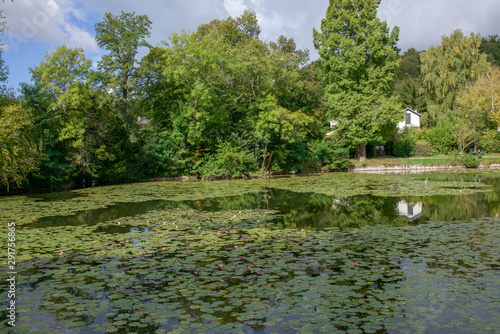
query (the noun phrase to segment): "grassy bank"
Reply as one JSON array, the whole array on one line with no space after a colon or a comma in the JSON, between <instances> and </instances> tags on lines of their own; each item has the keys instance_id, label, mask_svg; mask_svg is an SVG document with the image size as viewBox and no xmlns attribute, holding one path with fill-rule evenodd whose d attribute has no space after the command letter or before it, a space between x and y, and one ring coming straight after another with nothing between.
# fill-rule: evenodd
<instances>
[{"instance_id":1,"label":"grassy bank","mask_svg":"<svg viewBox=\"0 0 500 334\"><path fill-rule=\"evenodd\" d=\"M354 167L384 166L401 165L441 165L460 164L457 160L458 156L454 155L437 155L439 156L425 157L412 157L408 158L388 157L383 157L371 158L362 163L360 161L353 159L349 160ZM500 163L500 154L494 154L490 155L483 155L481 163L483 164Z\"/></svg>"}]
</instances>

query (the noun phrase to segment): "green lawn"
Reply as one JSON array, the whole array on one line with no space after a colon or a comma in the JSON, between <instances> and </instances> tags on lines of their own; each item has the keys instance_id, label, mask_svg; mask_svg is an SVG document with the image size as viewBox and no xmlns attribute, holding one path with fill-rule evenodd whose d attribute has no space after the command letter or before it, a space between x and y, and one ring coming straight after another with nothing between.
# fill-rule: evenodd
<instances>
[{"instance_id":1,"label":"green lawn","mask_svg":"<svg viewBox=\"0 0 500 334\"><path fill-rule=\"evenodd\" d=\"M366 160L365 164L360 163L358 160L350 160L354 167L369 166L376 166L399 165L410 165L415 164L430 165L453 164L458 156L452 155L438 155L440 156L424 157L398 158L396 157L383 157L371 158ZM482 155L482 163L500 163L500 154L493 154L489 155Z\"/></svg>"}]
</instances>

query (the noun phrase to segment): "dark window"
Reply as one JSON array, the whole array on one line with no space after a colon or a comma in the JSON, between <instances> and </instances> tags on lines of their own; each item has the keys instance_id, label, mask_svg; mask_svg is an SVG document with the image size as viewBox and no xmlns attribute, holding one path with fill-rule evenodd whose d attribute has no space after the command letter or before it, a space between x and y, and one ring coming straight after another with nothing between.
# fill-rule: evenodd
<instances>
[{"instance_id":1,"label":"dark window","mask_svg":"<svg viewBox=\"0 0 500 334\"><path fill-rule=\"evenodd\" d=\"M406 116L405 124L410 125L411 125L411 113L407 113Z\"/></svg>"}]
</instances>

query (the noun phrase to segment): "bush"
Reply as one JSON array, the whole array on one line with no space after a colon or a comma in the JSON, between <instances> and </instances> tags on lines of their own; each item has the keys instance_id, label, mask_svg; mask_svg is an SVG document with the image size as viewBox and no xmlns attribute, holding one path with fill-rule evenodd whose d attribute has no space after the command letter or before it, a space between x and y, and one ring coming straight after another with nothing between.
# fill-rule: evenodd
<instances>
[{"instance_id":1,"label":"bush","mask_svg":"<svg viewBox=\"0 0 500 334\"><path fill-rule=\"evenodd\" d=\"M333 151L333 155L330 163L328 167L332 169L346 169L350 167L349 154L349 149L347 148L338 148Z\"/></svg>"},{"instance_id":2,"label":"bush","mask_svg":"<svg viewBox=\"0 0 500 334\"><path fill-rule=\"evenodd\" d=\"M315 159L320 162L322 166L326 167L328 169L346 169L350 167L349 154L349 149L347 148L341 143L328 139L316 143L311 146L311 150Z\"/></svg>"},{"instance_id":3,"label":"bush","mask_svg":"<svg viewBox=\"0 0 500 334\"><path fill-rule=\"evenodd\" d=\"M415 153L416 140L411 136L409 132L406 131L402 133L398 135L398 136L394 142L393 151L393 155L399 157L410 157L414 155Z\"/></svg>"},{"instance_id":4,"label":"bush","mask_svg":"<svg viewBox=\"0 0 500 334\"><path fill-rule=\"evenodd\" d=\"M499 152L500 146L500 135L497 129L489 129L489 130L485 130L479 139L479 145L478 145L481 150L486 152L489 153L494 153Z\"/></svg>"},{"instance_id":5,"label":"bush","mask_svg":"<svg viewBox=\"0 0 500 334\"><path fill-rule=\"evenodd\" d=\"M480 156L476 156L468 154L464 154L459 157L459 162L464 166L467 168L477 168L479 165L482 157Z\"/></svg>"},{"instance_id":6,"label":"bush","mask_svg":"<svg viewBox=\"0 0 500 334\"><path fill-rule=\"evenodd\" d=\"M424 157L431 156L433 152L432 146L427 142L425 141L417 141L415 147L415 156L420 157Z\"/></svg>"},{"instance_id":7,"label":"bush","mask_svg":"<svg viewBox=\"0 0 500 334\"><path fill-rule=\"evenodd\" d=\"M215 154L206 159L199 169L200 175L205 178L210 177L241 177L249 174L250 172L255 171L256 167L255 163L256 161L255 157L251 152L244 148L238 146L238 145L227 142L218 145L218 148Z\"/></svg>"},{"instance_id":8,"label":"bush","mask_svg":"<svg viewBox=\"0 0 500 334\"><path fill-rule=\"evenodd\" d=\"M454 140L450 132L450 128L445 124L441 124L429 130L427 136L427 141L432 147L434 149L440 153L447 154L453 151L454 145Z\"/></svg>"}]
</instances>

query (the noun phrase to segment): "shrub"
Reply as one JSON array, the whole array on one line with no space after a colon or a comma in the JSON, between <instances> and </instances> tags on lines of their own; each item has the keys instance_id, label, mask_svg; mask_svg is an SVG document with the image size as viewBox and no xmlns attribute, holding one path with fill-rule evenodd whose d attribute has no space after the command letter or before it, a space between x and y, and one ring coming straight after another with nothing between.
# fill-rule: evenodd
<instances>
[{"instance_id":1,"label":"shrub","mask_svg":"<svg viewBox=\"0 0 500 334\"><path fill-rule=\"evenodd\" d=\"M431 156L433 152L432 147L428 142L424 141L417 141L415 147L415 156L422 157L424 157Z\"/></svg>"},{"instance_id":2,"label":"shrub","mask_svg":"<svg viewBox=\"0 0 500 334\"><path fill-rule=\"evenodd\" d=\"M405 131L397 136L396 140L394 142L393 151L393 155L399 157L410 157L414 155L415 151L416 140L411 136L409 132Z\"/></svg>"},{"instance_id":3,"label":"shrub","mask_svg":"<svg viewBox=\"0 0 500 334\"><path fill-rule=\"evenodd\" d=\"M407 127L406 129L405 127L405 132L407 132L414 138L418 141L425 141L427 137L428 131L428 130L424 128L414 127Z\"/></svg>"},{"instance_id":4,"label":"shrub","mask_svg":"<svg viewBox=\"0 0 500 334\"><path fill-rule=\"evenodd\" d=\"M451 135L449 126L446 124L441 124L429 130L427 136L427 140L432 147L434 149L440 153L445 154L450 153L453 149L454 144L454 140Z\"/></svg>"},{"instance_id":5,"label":"shrub","mask_svg":"<svg viewBox=\"0 0 500 334\"><path fill-rule=\"evenodd\" d=\"M485 130L479 139L479 148L483 151L487 152L488 153L492 153L499 152L500 146L500 135L497 129L489 129Z\"/></svg>"},{"instance_id":6,"label":"shrub","mask_svg":"<svg viewBox=\"0 0 500 334\"><path fill-rule=\"evenodd\" d=\"M333 169L346 169L350 167L349 154L349 149L347 148L338 148L333 151L333 154L329 167Z\"/></svg>"},{"instance_id":7,"label":"shrub","mask_svg":"<svg viewBox=\"0 0 500 334\"><path fill-rule=\"evenodd\" d=\"M339 142L328 139L322 141L314 143L311 147L311 150L315 159L319 161L322 165L328 169L346 169L350 167L349 154L349 149Z\"/></svg>"},{"instance_id":8,"label":"shrub","mask_svg":"<svg viewBox=\"0 0 500 334\"><path fill-rule=\"evenodd\" d=\"M227 142L219 144L216 153L208 157L204 162L199 169L200 175L205 178L210 177L241 177L247 175L256 169L255 164L255 157L251 152L244 148L238 146L238 145Z\"/></svg>"},{"instance_id":9,"label":"shrub","mask_svg":"<svg viewBox=\"0 0 500 334\"><path fill-rule=\"evenodd\" d=\"M481 159L481 156L476 156L468 154L464 154L459 157L459 162L464 166L467 168L477 168L480 163Z\"/></svg>"}]
</instances>

